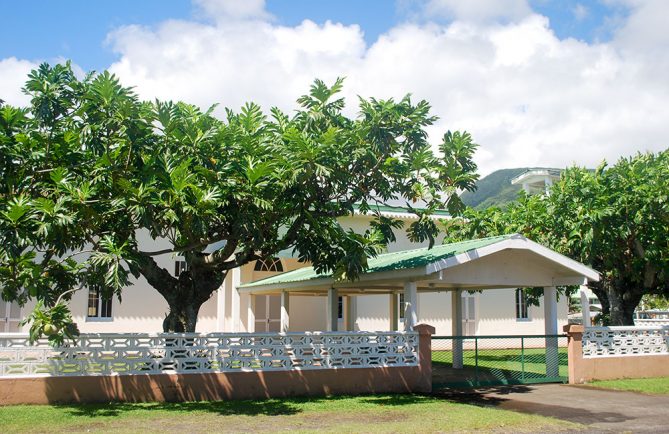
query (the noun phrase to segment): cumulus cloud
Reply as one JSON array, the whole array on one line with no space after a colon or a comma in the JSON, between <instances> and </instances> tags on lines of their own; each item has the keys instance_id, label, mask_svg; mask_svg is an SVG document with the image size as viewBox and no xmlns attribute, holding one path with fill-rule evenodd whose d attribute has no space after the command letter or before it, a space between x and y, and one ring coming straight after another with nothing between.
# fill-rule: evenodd
<instances>
[{"instance_id":1,"label":"cumulus cloud","mask_svg":"<svg viewBox=\"0 0 669 434\"><path fill-rule=\"evenodd\" d=\"M224 21L238 19L267 19L272 16L265 11L265 0L194 0L194 4L207 16L217 21Z\"/></svg>"},{"instance_id":2,"label":"cumulus cloud","mask_svg":"<svg viewBox=\"0 0 669 434\"><path fill-rule=\"evenodd\" d=\"M480 22L503 21L517 21L531 14L532 10L526 0L480 0L474 1L452 0L428 0L422 5L424 15L428 17L438 17L455 20Z\"/></svg>"},{"instance_id":3,"label":"cumulus cloud","mask_svg":"<svg viewBox=\"0 0 669 434\"><path fill-rule=\"evenodd\" d=\"M588 16L589 12L587 7L582 4L578 3L572 8L572 12L576 20L581 21L585 19Z\"/></svg>"},{"instance_id":4,"label":"cumulus cloud","mask_svg":"<svg viewBox=\"0 0 669 434\"><path fill-rule=\"evenodd\" d=\"M27 78L27 74L38 65L26 60L21 60L14 57L8 57L10 58L0 59L0 99L5 101L5 103L16 106L24 106L28 104L30 99L21 90L24 85Z\"/></svg>"},{"instance_id":5,"label":"cumulus cloud","mask_svg":"<svg viewBox=\"0 0 669 434\"><path fill-rule=\"evenodd\" d=\"M180 99L206 107L215 103L236 109L249 100L290 111L296 108L295 98L305 92L315 77L331 82L338 76L346 76L345 96L349 99L348 114L356 114L356 95L399 98L411 92L414 99L427 99L440 119L430 130L430 139L436 143L447 129L469 130L481 146L476 158L483 175L498 168L526 166L564 166L575 163L592 167L605 158L610 161L637 151L665 149L669 124L669 55L666 26L659 17L668 15L662 0L609 0L625 3L630 12L609 43L592 43L555 37L547 18L528 10L526 2L507 2L509 13L495 12L493 2L487 16L457 7L474 2L432 1L453 10L454 18L446 24L437 20L424 20L397 25L368 46L361 27L330 22L319 24L306 20L297 26L282 26L271 20L259 1L235 12L229 9L234 3L198 0L199 7L211 16L207 21L171 20L154 27L122 26L108 36L120 59L110 69L145 98Z\"/></svg>"}]
</instances>

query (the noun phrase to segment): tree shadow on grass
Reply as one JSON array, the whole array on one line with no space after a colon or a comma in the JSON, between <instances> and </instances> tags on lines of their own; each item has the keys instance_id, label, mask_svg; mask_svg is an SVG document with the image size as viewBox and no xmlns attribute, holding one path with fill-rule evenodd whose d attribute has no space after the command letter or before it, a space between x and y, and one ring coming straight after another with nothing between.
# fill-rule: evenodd
<instances>
[{"instance_id":1,"label":"tree shadow on grass","mask_svg":"<svg viewBox=\"0 0 669 434\"><path fill-rule=\"evenodd\" d=\"M268 399L268 400L227 401L167 403L163 402L147 403L131 403L115 402L103 404L78 404L56 405L74 416L95 418L100 417L115 417L139 411L159 411L179 413L202 412L215 413L222 416L241 415L251 416L262 415L270 416L293 415L302 411L295 403L287 400Z\"/></svg>"},{"instance_id":2,"label":"tree shadow on grass","mask_svg":"<svg viewBox=\"0 0 669 434\"><path fill-rule=\"evenodd\" d=\"M370 396L363 398L359 401L369 404L375 404L381 406L398 406L422 404L429 404L435 402L435 398L427 395L416 395L407 394L403 395Z\"/></svg>"}]
</instances>

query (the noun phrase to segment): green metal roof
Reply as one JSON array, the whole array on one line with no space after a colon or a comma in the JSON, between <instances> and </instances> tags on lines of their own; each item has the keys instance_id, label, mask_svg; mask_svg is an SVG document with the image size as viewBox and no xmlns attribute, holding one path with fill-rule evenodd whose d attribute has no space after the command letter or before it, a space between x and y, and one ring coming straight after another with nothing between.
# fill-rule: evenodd
<instances>
[{"instance_id":1,"label":"green metal roof","mask_svg":"<svg viewBox=\"0 0 669 434\"><path fill-rule=\"evenodd\" d=\"M509 239L518 235L506 235L465 241L435 246L431 249L423 248L387 253L368 260L368 268L364 274L370 274L380 272L415 268L427 265L446 258L467 252ZM259 286L284 284L326 278L330 278L332 274L317 274L312 267L305 267L299 269L283 273L267 278L241 285L240 288L251 288Z\"/></svg>"}]
</instances>

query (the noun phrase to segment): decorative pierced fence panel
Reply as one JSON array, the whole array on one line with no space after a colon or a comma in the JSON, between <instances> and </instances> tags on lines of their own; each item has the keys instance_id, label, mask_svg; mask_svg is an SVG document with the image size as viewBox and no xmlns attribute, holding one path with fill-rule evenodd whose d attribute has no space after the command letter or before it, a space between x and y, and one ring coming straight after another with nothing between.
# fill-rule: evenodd
<instances>
[{"instance_id":1,"label":"decorative pierced fence panel","mask_svg":"<svg viewBox=\"0 0 669 434\"><path fill-rule=\"evenodd\" d=\"M649 327L647 326L669 326L669 319L636 319L634 320L635 326Z\"/></svg>"},{"instance_id":2,"label":"decorative pierced fence panel","mask_svg":"<svg viewBox=\"0 0 669 434\"><path fill-rule=\"evenodd\" d=\"M668 344L669 338L669 327L586 327L582 339L583 357L626 356L660 354L669 354Z\"/></svg>"},{"instance_id":3,"label":"decorative pierced fence panel","mask_svg":"<svg viewBox=\"0 0 669 434\"><path fill-rule=\"evenodd\" d=\"M0 377L46 375L52 376L130 374L240 372L241 371L385 367L418 365L418 334L414 332L307 332L295 333L135 334L85 334L77 338L75 344L52 349L44 339L31 346L26 335L0 334Z\"/></svg>"}]
</instances>

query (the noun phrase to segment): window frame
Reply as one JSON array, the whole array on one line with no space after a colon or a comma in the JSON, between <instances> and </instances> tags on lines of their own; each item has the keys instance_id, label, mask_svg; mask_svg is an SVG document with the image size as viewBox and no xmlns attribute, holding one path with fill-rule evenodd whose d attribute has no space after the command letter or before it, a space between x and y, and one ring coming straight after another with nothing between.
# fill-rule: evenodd
<instances>
[{"instance_id":1,"label":"window frame","mask_svg":"<svg viewBox=\"0 0 669 434\"><path fill-rule=\"evenodd\" d=\"M99 288L92 287L94 288L88 288L88 292L86 314L86 322L112 322L114 318L113 300L113 296L104 298ZM96 315L90 316L91 302L95 298L95 307ZM102 316L103 311L108 311L108 316ZM94 298L91 294L95 294Z\"/></svg>"},{"instance_id":2,"label":"window frame","mask_svg":"<svg viewBox=\"0 0 669 434\"><path fill-rule=\"evenodd\" d=\"M528 304L526 291L521 288L516 288L514 295L515 314L515 318L517 322L527 322L532 321L530 314L529 304Z\"/></svg>"},{"instance_id":3,"label":"window frame","mask_svg":"<svg viewBox=\"0 0 669 434\"><path fill-rule=\"evenodd\" d=\"M279 273L284 271L283 265L281 259L277 257L270 257L272 258L260 259L256 260L254 267L254 272L274 272Z\"/></svg>"}]
</instances>

